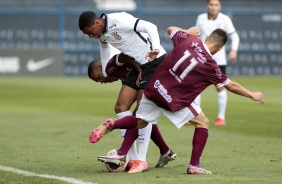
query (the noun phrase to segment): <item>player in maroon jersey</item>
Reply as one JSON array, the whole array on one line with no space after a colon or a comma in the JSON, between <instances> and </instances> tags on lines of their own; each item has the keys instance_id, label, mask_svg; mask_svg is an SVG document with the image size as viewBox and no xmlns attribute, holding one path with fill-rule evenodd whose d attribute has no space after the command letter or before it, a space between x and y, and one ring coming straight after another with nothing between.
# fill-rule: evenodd
<instances>
[{"instance_id":1,"label":"player in maroon jersey","mask_svg":"<svg viewBox=\"0 0 282 184\"><path fill-rule=\"evenodd\" d=\"M211 174L211 172L201 167L200 162L200 158L205 147L208 136L208 130L209 120L202 111L199 105L194 102L194 99L205 89L212 84L219 88L223 86L231 92L258 101L263 105L265 104L262 92L252 92L235 82L230 80L220 69L215 60L211 56L218 52L225 44L228 38L226 32L221 29L216 29L207 37L203 43L196 37L186 33L180 28L174 27L170 27L166 30L171 37L175 48L170 52L160 65L153 75L145 90L141 100L139 108L135 116L128 116L116 121L109 119L93 131L90 136L93 142L99 141L104 135L113 130L122 128L129 129L141 128L157 120L163 113L178 128L182 127L189 120L195 127L195 129L192 143L193 145L191 157L187 170L187 174Z\"/></svg>"},{"instance_id":2,"label":"player in maroon jersey","mask_svg":"<svg viewBox=\"0 0 282 184\"><path fill-rule=\"evenodd\" d=\"M107 63L105 70L107 77L104 77L102 71L102 63L98 60L90 62L88 68L88 74L89 78L96 82L105 83L110 83L119 80L123 81L125 79L132 67L139 71L139 76L143 75L142 74L141 69L138 63L135 62L133 58L126 55L122 53L113 56ZM159 130L157 125L152 125L151 138L153 142L157 145L160 150L161 155L156 167L162 167L170 161L176 159L176 154L168 147L163 138ZM127 144L125 138L120 148L116 152L123 154L127 154L130 148L131 144ZM138 130L137 129L133 130L128 130L130 131L124 135L129 136L133 139L137 139L138 135ZM133 165L131 164L139 160L129 160L128 166L127 168L131 168L129 165ZM139 85L140 78L136 79L136 84ZM138 107L136 106L134 113L135 113ZM103 160L99 160L103 162Z\"/></svg>"}]
</instances>

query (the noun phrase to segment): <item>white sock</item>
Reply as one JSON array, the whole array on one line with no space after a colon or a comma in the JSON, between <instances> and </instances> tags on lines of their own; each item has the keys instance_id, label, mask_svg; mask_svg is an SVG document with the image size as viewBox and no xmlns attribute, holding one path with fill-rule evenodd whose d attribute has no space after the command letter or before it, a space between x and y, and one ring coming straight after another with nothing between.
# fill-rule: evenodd
<instances>
[{"instance_id":1,"label":"white sock","mask_svg":"<svg viewBox=\"0 0 282 184\"><path fill-rule=\"evenodd\" d=\"M200 106L201 100L201 94L200 94L195 98L194 102Z\"/></svg>"},{"instance_id":2,"label":"white sock","mask_svg":"<svg viewBox=\"0 0 282 184\"><path fill-rule=\"evenodd\" d=\"M130 148L127 154L130 159L132 160L136 160L137 158L137 154L136 141L134 141L134 142ZM116 114L118 117L118 119L120 119L124 117L132 115L132 112L130 110ZM126 131L126 130L127 129L121 129L120 128L121 132L123 139Z\"/></svg>"},{"instance_id":3,"label":"white sock","mask_svg":"<svg viewBox=\"0 0 282 184\"><path fill-rule=\"evenodd\" d=\"M139 135L138 138L139 143L138 156L138 160L146 161L146 156L150 140L152 128L152 124L150 122L145 128L141 129L139 129L138 134Z\"/></svg>"},{"instance_id":4,"label":"white sock","mask_svg":"<svg viewBox=\"0 0 282 184\"><path fill-rule=\"evenodd\" d=\"M224 88L224 90L220 92L218 92L218 116L216 117L220 118L225 119L225 115L227 104L227 92Z\"/></svg>"}]
</instances>

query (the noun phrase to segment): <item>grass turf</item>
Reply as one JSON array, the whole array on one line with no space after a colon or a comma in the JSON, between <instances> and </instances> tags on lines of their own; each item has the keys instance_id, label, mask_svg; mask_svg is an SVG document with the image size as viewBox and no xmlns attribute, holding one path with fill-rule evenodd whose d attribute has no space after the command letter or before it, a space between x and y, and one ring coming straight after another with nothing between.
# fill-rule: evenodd
<instances>
[{"instance_id":1,"label":"grass turf","mask_svg":"<svg viewBox=\"0 0 282 184\"><path fill-rule=\"evenodd\" d=\"M282 162L281 158L282 148L282 127L280 122L282 98L281 77L232 77L231 79L237 81L251 90L255 91L259 90L263 92L267 103L266 107L262 106L257 102L228 93L228 106L226 115L227 125L223 127L214 127L213 122L216 117L217 109L216 93L213 86L209 87L202 95L202 109L209 118L211 122L208 141L201 160L203 166L212 171L214 175L187 175L186 170L191 151L191 141L194 129L192 126L185 126L178 130L163 116L159 122L159 127L167 143L178 155L177 159L159 170L154 168L159 156L159 151L151 141L147 157L149 165L149 172L135 174L119 173L108 173L103 164L96 160L96 156L105 155L109 150L120 147L121 140L120 131L113 131L99 142L93 145L88 142L89 133L109 117L116 118L113 108L119 91L120 82L104 85L94 83L85 77L81 78L10 78L1 77L0 83L0 165L8 166L41 174L45 174L75 178L79 180L102 184L149 183L186 183L190 182L205 183L278 183L282 181ZM18 184L41 183L66 183L61 181L36 177L30 177L0 170L0 183Z\"/></svg>"}]
</instances>

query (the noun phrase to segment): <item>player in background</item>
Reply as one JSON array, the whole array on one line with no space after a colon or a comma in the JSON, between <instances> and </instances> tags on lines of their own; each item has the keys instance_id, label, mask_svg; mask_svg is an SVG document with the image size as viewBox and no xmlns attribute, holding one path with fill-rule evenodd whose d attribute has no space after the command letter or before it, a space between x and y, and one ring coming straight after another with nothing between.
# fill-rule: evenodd
<instances>
[{"instance_id":1,"label":"player in background","mask_svg":"<svg viewBox=\"0 0 282 184\"><path fill-rule=\"evenodd\" d=\"M196 26L200 30L201 34L200 38L203 42L206 37L214 30L218 28L225 30L231 40L231 49L229 53L228 60L236 60L237 56L237 52L239 44L239 37L230 18L226 15L220 12L221 8L221 0L208 0L206 5L207 9L207 13L200 14L197 18L196 22ZM217 88L218 110L217 117L215 123L216 126L222 126L226 124L225 117L226 110L227 106L227 92L224 87L220 87L222 88ZM223 73L226 74L226 67L227 63L226 50L224 46L223 48L213 56L213 59L216 60ZM196 103L200 104L201 100L200 94L195 101Z\"/></svg>"},{"instance_id":2,"label":"player in background","mask_svg":"<svg viewBox=\"0 0 282 184\"><path fill-rule=\"evenodd\" d=\"M207 142L209 121L198 104L194 102L194 99L211 84L215 85L217 88L224 87L231 92L260 102L263 106L265 103L262 92L252 92L235 82L230 80L220 69L216 62L212 57L216 53L221 50L227 41L228 36L224 30L220 29L216 29L206 38L204 43L196 37L186 33L183 29L175 27L170 27L166 30L173 42L174 48L166 57L155 72L150 81L147 85L141 100L139 108L136 113L136 116L128 116L116 121L109 119L93 131L90 136L93 142L99 141L104 135L113 130L122 128L129 129L142 128L153 122L157 121L163 113L177 128L181 128L189 120L195 127L192 143L192 150L190 162L187 168L187 174L211 174L211 172L203 168L200 163L201 156Z\"/></svg>"},{"instance_id":3,"label":"player in background","mask_svg":"<svg viewBox=\"0 0 282 184\"><path fill-rule=\"evenodd\" d=\"M107 73L107 77L104 77L102 71L102 66L101 61L98 60L90 62L88 68L88 75L90 79L96 82L103 83L110 83L119 80L123 81L126 77L131 69L133 67L139 71L141 70L140 66L134 60L134 59L122 53L114 55L108 62L105 68L105 72ZM152 128L151 138L153 142L157 145L160 150L160 154L162 155L157 163L156 167L162 167L170 161L176 159L176 154L168 147L163 138L159 130L157 125L153 125ZM117 151L118 153L126 155L130 148L130 144L125 144L124 140L121 146ZM125 162L125 167L128 165L129 170L136 161L130 157L132 155L129 155L129 162L127 165ZM133 132L131 136L135 135L135 139L139 138L138 137L138 129L133 130L128 130ZM125 133L125 137L129 135L128 133ZM130 174L135 172L129 171ZM137 106L134 111L134 113L137 109ZM138 161L138 155L137 158Z\"/></svg>"},{"instance_id":4,"label":"player in background","mask_svg":"<svg viewBox=\"0 0 282 184\"><path fill-rule=\"evenodd\" d=\"M115 111L119 119L133 114L130 109L130 108L137 98L137 106L139 106L139 102L143 94L143 92L149 80L157 67L161 62L165 56L166 52L160 44L160 41L157 28L155 25L147 21L138 19L127 13L123 12L119 13L103 14L99 17L93 12L87 11L81 14L79 18L79 27L82 32L92 38L100 39L100 55L102 64L103 74L106 78L105 66L111 55L110 45L116 48L123 53L133 58L141 66L142 74L139 79L139 72L133 68L123 82L115 108ZM131 173L136 172L141 172L148 169L148 165L146 159L146 155L150 139L152 127L150 125L140 131L138 136L139 144L138 158L140 160L134 164L130 170ZM140 79L140 85L138 86L135 81ZM130 134L132 132L127 130L126 134ZM169 151L166 155L171 155ZM164 156L160 154L160 158ZM126 143L132 145L132 143Z\"/></svg>"}]
</instances>

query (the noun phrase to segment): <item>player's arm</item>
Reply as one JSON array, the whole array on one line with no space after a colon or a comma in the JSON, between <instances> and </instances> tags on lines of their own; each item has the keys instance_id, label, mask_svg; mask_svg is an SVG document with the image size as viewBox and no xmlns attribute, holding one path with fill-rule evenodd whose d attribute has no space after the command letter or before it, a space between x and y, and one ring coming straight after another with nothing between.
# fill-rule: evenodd
<instances>
[{"instance_id":1,"label":"player's arm","mask_svg":"<svg viewBox=\"0 0 282 184\"><path fill-rule=\"evenodd\" d=\"M229 39L230 37L231 43L231 49L229 53L228 59L231 60L236 60L237 56L237 53L239 45L240 39L238 33L237 33L235 28L230 18L227 18L226 21L226 31L228 34Z\"/></svg>"},{"instance_id":2,"label":"player's arm","mask_svg":"<svg viewBox=\"0 0 282 184\"><path fill-rule=\"evenodd\" d=\"M106 65L109 60L110 60L111 56L111 47L109 43L106 43L100 42L100 53L101 61L102 65Z\"/></svg>"},{"instance_id":3,"label":"player's arm","mask_svg":"<svg viewBox=\"0 0 282 184\"><path fill-rule=\"evenodd\" d=\"M134 59L135 58L129 57L129 56L122 53L120 54L119 55L119 60L118 58L119 63L127 63L131 65L133 67L138 71L138 76L136 81L136 85L139 86L140 84L142 74L142 70L140 66Z\"/></svg>"},{"instance_id":4,"label":"player's arm","mask_svg":"<svg viewBox=\"0 0 282 184\"><path fill-rule=\"evenodd\" d=\"M139 20L137 25L136 27L136 31L138 32L142 32L147 33L150 38L150 39L152 43L152 51L149 52L145 57L149 59L149 61L151 61L155 59L158 55L160 51L159 49L161 48L159 35L158 32L157 26L150 22L142 20Z\"/></svg>"},{"instance_id":5,"label":"player's arm","mask_svg":"<svg viewBox=\"0 0 282 184\"><path fill-rule=\"evenodd\" d=\"M224 86L227 90L234 93L238 95L244 96L251 99L255 101L259 101L262 105L265 105L266 104L264 98L263 99L263 94L260 92L252 92L245 88L239 84L233 81L230 81L229 83Z\"/></svg>"},{"instance_id":6,"label":"player's arm","mask_svg":"<svg viewBox=\"0 0 282 184\"><path fill-rule=\"evenodd\" d=\"M170 27L168 27L167 30L168 35L169 35L175 30L179 30L188 34L190 34L198 37L198 36L202 35L201 34L198 28L196 27L192 27L186 30L178 27L172 26Z\"/></svg>"}]
</instances>

